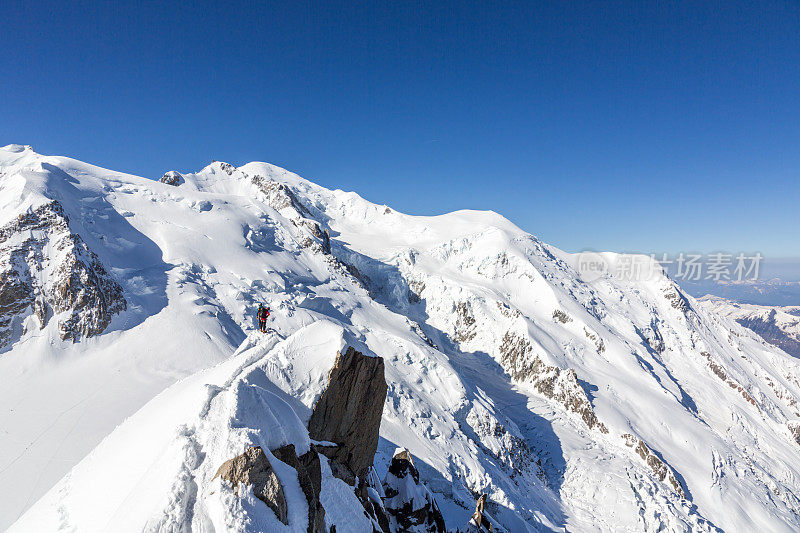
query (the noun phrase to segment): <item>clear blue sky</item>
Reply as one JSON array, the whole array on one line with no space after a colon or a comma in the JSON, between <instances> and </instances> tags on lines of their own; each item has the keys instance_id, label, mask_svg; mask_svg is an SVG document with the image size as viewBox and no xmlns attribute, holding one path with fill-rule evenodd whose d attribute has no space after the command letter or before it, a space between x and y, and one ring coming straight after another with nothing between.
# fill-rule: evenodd
<instances>
[{"instance_id":1,"label":"clear blue sky","mask_svg":"<svg viewBox=\"0 0 800 533\"><path fill-rule=\"evenodd\" d=\"M797 0L726 2L440 2L233 4L150 3L6 2L0 20L0 143L31 143L41 153L67 155L119 170L157 178L166 170L196 171L214 158L240 164L254 159L274 162L328 187L355 190L367 198L412 214L433 214L461 208L494 209L546 241L568 250L605 249L624 251L759 251L770 256L800 256L800 4Z\"/></svg>"}]
</instances>

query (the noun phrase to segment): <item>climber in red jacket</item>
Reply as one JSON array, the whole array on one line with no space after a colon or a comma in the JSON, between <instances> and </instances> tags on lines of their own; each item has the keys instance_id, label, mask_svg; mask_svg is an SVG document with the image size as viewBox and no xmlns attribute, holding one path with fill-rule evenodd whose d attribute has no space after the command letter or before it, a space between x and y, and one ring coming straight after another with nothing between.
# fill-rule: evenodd
<instances>
[{"instance_id":1,"label":"climber in red jacket","mask_svg":"<svg viewBox=\"0 0 800 533\"><path fill-rule=\"evenodd\" d=\"M260 304L257 312L257 316L259 324L259 328L262 333L266 332L266 321L270 314L270 308L266 307L262 304Z\"/></svg>"}]
</instances>

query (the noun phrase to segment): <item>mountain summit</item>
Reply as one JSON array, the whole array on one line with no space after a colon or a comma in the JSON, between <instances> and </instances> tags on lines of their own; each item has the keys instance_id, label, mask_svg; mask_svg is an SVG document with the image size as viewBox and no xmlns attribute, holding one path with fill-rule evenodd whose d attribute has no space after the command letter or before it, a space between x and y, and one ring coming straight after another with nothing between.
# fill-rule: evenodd
<instances>
[{"instance_id":1,"label":"mountain summit","mask_svg":"<svg viewBox=\"0 0 800 533\"><path fill-rule=\"evenodd\" d=\"M238 168L218 161L195 173L167 172L160 180L135 177L66 158L39 155L29 147L10 145L0 149L0 409L0 528L15 531L149 531L176 530L287 531L432 531L464 529L478 504L478 526L500 531L800 531L800 361L688 296L654 264L656 275L639 282L606 272L587 282L576 269L576 257L539 241L494 212L462 211L434 217L408 216L349 192L328 190L281 168L257 161ZM254 314L260 302L271 307L267 333L259 333Z\"/></svg>"}]
</instances>

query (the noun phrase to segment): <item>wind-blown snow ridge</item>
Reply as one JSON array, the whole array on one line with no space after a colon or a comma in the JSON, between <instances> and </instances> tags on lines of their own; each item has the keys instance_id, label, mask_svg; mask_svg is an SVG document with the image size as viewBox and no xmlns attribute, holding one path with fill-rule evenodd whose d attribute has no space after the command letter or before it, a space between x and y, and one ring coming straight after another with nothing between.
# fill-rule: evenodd
<instances>
[{"instance_id":1,"label":"wind-blown snow ridge","mask_svg":"<svg viewBox=\"0 0 800 533\"><path fill-rule=\"evenodd\" d=\"M13 310L16 329L0 359L0 376L11 385L0 393L0 424L14 439L0 439L0 527L7 527L27 509L14 528L59 527L91 531L129 523L129 530L211 525L240 530L280 530L276 518L251 495L238 499L209 478L223 462L254 443L266 450L291 441L301 454L309 444L304 425L337 351L346 345L384 358L388 388L375 464L382 477L397 446L410 450L421 478L434 493L449 528L465 525L481 492L488 495L486 514L507 531L796 531L800 526L800 407L800 364L739 325L700 306L664 275L639 283L607 276L587 284L572 267L573 257L536 239L495 213L464 211L433 217L409 216L344 191L329 191L283 169L262 162L236 167L218 161L195 173L169 172L160 183L13 146L0 149L0 224L56 199L64 207L69 227L120 287L127 304L97 336L62 341L55 320L40 329L33 306ZM339 486L327 486L320 497L333 525L359 519L342 513L353 503ZM256 334L252 321L255 304L265 301L272 306L271 334ZM287 495L299 491L287 476ZM119 456L142 458L125 466Z\"/></svg>"}]
</instances>

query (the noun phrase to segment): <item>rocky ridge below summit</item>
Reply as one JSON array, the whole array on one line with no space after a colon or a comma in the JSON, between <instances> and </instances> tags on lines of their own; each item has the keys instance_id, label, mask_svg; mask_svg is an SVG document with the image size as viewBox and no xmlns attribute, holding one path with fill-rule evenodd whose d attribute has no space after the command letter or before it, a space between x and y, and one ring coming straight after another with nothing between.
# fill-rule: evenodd
<instances>
[{"instance_id":1,"label":"rocky ridge below summit","mask_svg":"<svg viewBox=\"0 0 800 533\"><path fill-rule=\"evenodd\" d=\"M41 330L53 316L58 320L58 333L61 338L75 341L102 333L110 323L114 315L121 313L127 306L122 287L108 272L98 257L79 235L70 230L69 219L59 201L53 200L19 215L0 229L0 346L11 343L23 333L25 317L34 315Z\"/></svg>"}]
</instances>

